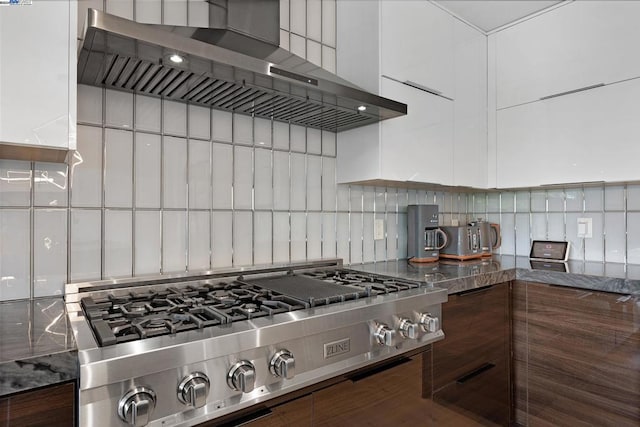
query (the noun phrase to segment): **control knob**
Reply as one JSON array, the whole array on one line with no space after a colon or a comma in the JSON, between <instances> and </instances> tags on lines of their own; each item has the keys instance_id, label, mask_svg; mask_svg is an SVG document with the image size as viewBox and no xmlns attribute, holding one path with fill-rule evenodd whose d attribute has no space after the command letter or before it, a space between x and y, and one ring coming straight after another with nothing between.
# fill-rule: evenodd
<instances>
[{"instance_id":1,"label":"control knob","mask_svg":"<svg viewBox=\"0 0 640 427\"><path fill-rule=\"evenodd\" d=\"M229 371L227 377L227 385L234 390L241 391L244 393L249 393L255 388L255 368L253 364L245 359L234 364Z\"/></svg>"},{"instance_id":2,"label":"control knob","mask_svg":"<svg viewBox=\"0 0 640 427\"><path fill-rule=\"evenodd\" d=\"M183 378L178 387L178 398L182 403L195 408L199 408L205 405L210 388L210 381L206 374L199 372L195 372Z\"/></svg>"},{"instance_id":3,"label":"control knob","mask_svg":"<svg viewBox=\"0 0 640 427\"><path fill-rule=\"evenodd\" d=\"M424 331L431 333L436 332L440 329L438 316L433 316L429 313L423 313L418 315L418 322L421 326Z\"/></svg>"},{"instance_id":4,"label":"control knob","mask_svg":"<svg viewBox=\"0 0 640 427\"><path fill-rule=\"evenodd\" d=\"M155 408L156 404L156 394L150 388L144 387L136 387L125 394L120 400L118 406L118 414L121 419L130 425L136 427L141 427L148 424L151 414Z\"/></svg>"},{"instance_id":5,"label":"control knob","mask_svg":"<svg viewBox=\"0 0 640 427\"><path fill-rule=\"evenodd\" d=\"M374 336L378 343L378 344L386 346L392 346L394 339L395 335L395 331L387 326L386 324L378 324L374 332Z\"/></svg>"},{"instance_id":6,"label":"control knob","mask_svg":"<svg viewBox=\"0 0 640 427\"><path fill-rule=\"evenodd\" d=\"M399 325L399 330L402 337L410 339L416 339L418 334L417 325L413 322L408 319L401 319Z\"/></svg>"},{"instance_id":7,"label":"control knob","mask_svg":"<svg viewBox=\"0 0 640 427\"><path fill-rule=\"evenodd\" d=\"M295 374L295 360L292 353L287 350L281 350L274 355L271 359L269 368L271 373L277 377L281 377L287 379L292 379Z\"/></svg>"}]
</instances>

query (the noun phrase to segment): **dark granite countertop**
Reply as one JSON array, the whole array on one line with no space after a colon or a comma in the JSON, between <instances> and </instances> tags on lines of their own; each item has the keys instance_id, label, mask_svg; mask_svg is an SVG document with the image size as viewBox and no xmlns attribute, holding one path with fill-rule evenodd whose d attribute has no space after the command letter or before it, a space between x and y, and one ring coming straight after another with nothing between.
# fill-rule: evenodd
<instances>
[{"instance_id":1,"label":"dark granite countertop","mask_svg":"<svg viewBox=\"0 0 640 427\"><path fill-rule=\"evenodd\" d=\"M6 395L76 379L78 375L77 350L62 298L41 298L32 300L19 300L0 303L0 396Z\"/></svg>"},{"instance_id":2,"label":"dark granite countertop","mask_svg":"<svg viewBox=\"0 0 640 427\"><path fill-rule=\"evenodd\" d=\"M442 261L435 263L410 263L405 260L372 263L348 266L352 269L424 282L437 287L448 289L449 295L468 290L478 288L515 279L591 290L616 293L640 297L640 265L628 265L613 263L571 261L565 264L546 263L541 265L532 265L527 257L502 256L462 262Z\"/></svg>"}]
</instances>

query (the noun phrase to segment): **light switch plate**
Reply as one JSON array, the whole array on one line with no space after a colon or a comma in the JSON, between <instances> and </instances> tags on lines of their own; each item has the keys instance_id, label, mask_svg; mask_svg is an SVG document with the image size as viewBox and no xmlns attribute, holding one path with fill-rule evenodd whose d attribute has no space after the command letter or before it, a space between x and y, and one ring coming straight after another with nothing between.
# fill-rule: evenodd
<instances>
[{"instance_id":1,"label":"light switch plate","mask_svg":"<svg viewBox=\"0 0 640 427\"><path fill-rule=\"evenodd\" d=\"M592 238L592 218L577 218L577 237L582 238Z\"/></svg>"},{"instance_id":2,"label":"light switch plate","mask_svg":"<svg viewBox=\"0 0 640 427\"><path fill-rule=\"evenodd\" d=\"M382 219L377 219L375 220L374 229L374 240L380 240L384 239L384 220Z\"/></svg>"}]
</instances>

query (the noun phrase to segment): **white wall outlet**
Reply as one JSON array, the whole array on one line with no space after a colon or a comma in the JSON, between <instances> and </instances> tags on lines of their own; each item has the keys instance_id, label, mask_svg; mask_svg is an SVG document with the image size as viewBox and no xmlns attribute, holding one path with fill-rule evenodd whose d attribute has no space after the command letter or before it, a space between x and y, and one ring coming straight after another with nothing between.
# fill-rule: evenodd
<instances>
[{"instance_id":1,"label":"white wall outlet","mask_svg":"<svg viewBox=\"0 0 640 427\"><path fill-rule=\"evenodd\" d=\"M384 219L375 219L374 226L374 240L381 240L385 238L384 235Z\"/></svg>"},{"instance_id":2,"label":"white wall outlet","mask_svg":"<svg viewBox=\"0 0 640 427\"><path fill-rule=\"evenodd\" d=\"M452 219L451 221L451 225L454 226L459 226L459 220L457 219Z\"/></svg>"},{"instance_id":3,"label":"white wall outlet","mask_svg":"<svg viewBox=\"0 0 640 427\"><path fill-rule=\"evenodd\" d=\"M577 237L582 238L593 238L592 227L592 218L577 218Z\"/></svg>"}]
</instances>

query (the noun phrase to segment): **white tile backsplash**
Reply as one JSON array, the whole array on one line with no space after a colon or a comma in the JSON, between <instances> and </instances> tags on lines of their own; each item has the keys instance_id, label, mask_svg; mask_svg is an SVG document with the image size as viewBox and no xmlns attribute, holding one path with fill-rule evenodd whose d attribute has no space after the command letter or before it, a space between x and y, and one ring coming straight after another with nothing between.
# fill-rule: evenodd
<instances>
[{"instance_id":1,"label":"white tile backsplash","mask_svg":"<svg viewBox=\"0 0 640 427\"><path fill-rule=\"evenodd\" d=\"M253 262L253 220L251 212L244 212L240 211L233 214L233 266L242 266L251 265Z\"/></svg>"},{"instance_id":2,"label":"white tile backsplash","mask_svg":"<svg viewBox=\"0 0 640 427\"><path fill-rule=\"evenodd\" d=\"M273 262L277 263L288 262L290 255L290 214L285 212L274 212L273 217Z\"/></svg>"},{"instance_id":3,"label":"white tile backsplash","mask_svg":"<svg viewBox=\"0 0 640 427\"><path fill-rule=\"evenodd\" d=\"M165 134L170 135L183 137L187 136L187 105L183 103L174 101L163 100L163 130Z\"/></svg>"},{"instance_id":4,"label":"white tile backsplash","mask_svg":"<svg viewBox=\"0 0 640 427\"><path fill-rule=\"evenodd\" d=\"M295 125L291 125L289 130L290 134L290 147L291 151L303 153L306 152L306 128L301 126Z\"/></svg>"},{"instance_id":5,"label":"white tile backsplash","mask_svg":"<svg viewBox=\"0 0 640 427\"><path fill-rule=\"evenodd\" d=\"M604 192L604 203L605 211L621 211L625 209L625 186L606 186Z\"/></svg>"},{"instance_id":6,"label":"white tile backsplash","mask_svg":"<svg viewBox=\"0 0 640 427\"><path fill-rule=\"evenodd\" d=\"M254 142L257 147L268 148L272 146L272 121L270 120L255 117L254 120Z\"/></svg>"},{"instance_id":7,"label":"white tile backsplash","mask_svg":"<svg viewBox=\"0 0 640 427\"><path fill-rule=\"evenodd\" d=\"M640 211L640 185L627 185L627 211Z\"/></svg>"},{"instance_id":8,"label":"white tile backsplash","mask_svg":"<svg viewBox=\"0 0 640 427\"><path fill-rule=\"evenodd\" d=\"M161 136L159 135L137 132L135 136L135 204L137 208L160 208L161 168Z\"/></svg>"},{"instance_id":9,"label":"white tile backsplash","mask_svg":"<svg viewBox=\"0 0 640 427\"><path fill-rule=\"evenodd\" d=\"M211 126L210 122L211 110L204 107L193 105L188 105L188 113L189 121L188 119L189 138L196 138L208 140L210 139Z\"/></svg>"},{"instance_id":10,"label":"white tile backsplash","mask_svg":"<svg viewBox=\"0 0 640 427\"><path fill-rule=\"evenodd\" d=\"M210 267L210 235L211 237L210 226L211 222L210 217L210 213L205 211L189 212L188 223L189 232L188 257L188 271L208 270Z\"/></svg>"},{"instance_id":11,"label":"white tile backsplash","mask_svg":"<svg viewBox=\"0 0 640 427\"><path fill-rule=\"evenodd\" d=\"M322 43L332 47L336 47L336 0L322 0Z\"/></svg>"},{"instance_id":12,"label":"white tile backsplash","mask_svg":"<svg viewBox=\"0 0 640 427\"><path fill-rule=\"evenodd\" d=\"M320 42L322 39L322 0L307 0L306 8L306 16L307 22L306 24L307 38Z\"/></svg>"},{"instance_id":13,"label":"white tile backsplash","mask_svg":"<svg viewBox=\"0 0 640 427\"><path fill-rule=\"evenodd\" d=\"M187 24L187 18L188 0L162 0L163 8L163 17L164 21L163 24L167 25L186 26Z\"/></svg>"},{"instance_id":14,"label":"white tile backsplash","mask_svg":"<svg viewBox=\"0 0 640 427\"><path fill-rule=\"evenodd\" d=\"M293 211L304 211L306 207L306 182L308 177L306 175L306 157L304 154L296 153L291 153L290 159L291 177L291 192L290 209Z\"/></svg>"},{"instance_id":15,"label":"white tile backsplash","mask_svg":"<svg viewBox=\"0 0 640 427\"><path fill-rule=\"evenodd\" d=\"M358 264L363 262L363 213L351 213L349 218L350 222L350 262L354 264Z\"/></svg>"},{"instance_id":16,"label":"white tile backsplash","mask_svg":"<svg viewBox=\"0 0 640 427\"><path fill-rule=\"evenodd\" d=\"M307 237L306 235L307 243L307 259L320 259L322 256L322 213L318 212L309 212L307 215Z\"/></svg>"},{"instance_id":17,"label":"white tile backsplash","mask_svg":"<svg viewBox=\"0 0 640 427\"><path fill-rule=\"evenodd\" d=\"M102 99L104 89L98 87L83 85L78 85L77 90L77 119L78 123L102 125L103 104Z\"/></svg>"},{"instance_id":18,"label":"white tile backsplash","mask_svg":"<svg viewBox=\"0 0 640 427\"><path fill-rule=\"evenodd\" d=\"M71 209L70 252L70 281L83 281L100 280L102 271L101 247L102 211L98 209ZM158 253L160 247L158 244Z\"/></svg>"},{"instance_id":19,"label":"white tile backsplash","mask_svg":"<svg viewBox=\"0 0 640 427\"><path fill-rule=\"evenodd\" d=\"M29 298L31 294L30 261L30 214L28 209L1 209L0 214L0 252L3 256L0 256L0 300Z\"/></svg>"},{"instance_id":20,"label":"white tile backsplash","mask_svg":"<svg viewBox=\"0 0 640 427\"><path fill-rule=\"evenodd\" d=\"M233 172L233 146L226 144L212 143L212 203L214 209L232 209Z\"/></svg>"},{"instance_id":21,"label":"white tile backsplash","mask_svg":"<svg viewBox=\"0 0 640 427\"><path fill-rule=\"evenodd\" d=\"M98 127L94 127L79 125L77 129L77 149L73 154L70 167L71 171L71 205L74 207L102 207L102 137L103 129Z\"/></svg>"},{"instance_id":22,"label":"white tile backsplash","mask_svg":"<svg viewBox=\"0 0 640 427\"><path fill-rule=\"evenodd\" d=\"M183 211L164 211L162 217L162 269L163 273L178 272L182 272L186 270L187 266L187 214Z\"/></svg>"},{"instance_id":23,"label":"white tile backsplash","mask_svg":"<svg viewBox=\"0 0 640 427\"><path fill-rule=\"evenodd\" d=\"M290 176L289 153L285 152L275 151L273 153L273 187L274 209L279 210L289 210L290 204Z\"/></svg>"},{"instance_id":24,"label":"white tile backsplash","mask_svg":"<svg viewBox=\"0 0 640 427\"><path fill-rule=\"evenodd\" d=\"M108 210L104 210L104 256L103 278L110 278L127 277L132 275L132 211Z\"/></svg>"},{"instance_id":25,"label":"white tile backsplash","mask_svg":"<svg viewBox=\"0 0 640 427\"><path fill-rule=\"evenodd\" d=\"M162 121L161 119L162 103L160 99L146 96L135 96L135 114L136 130L141 131L161 132Z\"/></svg>"},{"instance_id":26,"label":"white tile backsplash","mask_svg":"<svg viewBox=\"0 0 640 427\"><path fill-rule=\"evenodd\" d=\"M232 113L216 110L212 110L212 114L211 119L212 129L211 133L213 141L226 142L231 142L233 134L233 117Z\"/></svg>"},{"instance_id":27,"label":"white tile backsplash","mask_svg":"<svg viewBox=\"0 0 640 427\"><path fill-rule=\"evenodd\" d=\"M137 211L134 218L135 224L135 233L134 238L135 250L134 255L135 259L134 266L134 275L157 274L161 273L161 238L162 234L161 215L159 211Z\"/></svg>"},{"instance_id":28,"label":"white tile backsplash","mask_svg":"<svg viewBox=\"0 0 640 427\"><path fill-rule=\"evenodd\" d=\"M209 26L209 13L208 4L207 0L188 0L188 26L195 27L204 28Z\"/></svg>"},{"instance_id":29,"label":"white tile backsplash","mask_svg":"<svg viewBox=\"0 0 640 427\"><path fill-rule=\"evenodd\" d=\"M251 209L253 202L252 196L253 192L253 149L249 147L239 147L234 147L233 194L234 209Z\"/></svg>"},{"instance_id":30,"label":"white tile backsplash","mask_svg":"<svg viewBox=\"0 0 640 427\"><path fill-rule=\"evenodd\" d=\"M278 149L285 150L289 150L290 145L290 141L289 124L277 121L273 121L273 148Z\"/></svg>"},{"instance_id":31,"label":"white tile backsplash","mask_svg":"<svg viewBox=\"0 0 640 427\"><path fill-rule=\"evenodd\" d=\"M193 140L188 140L188 187L189 209L210 209L212 204L211 199L212 195L211 190L211 144L209 141Z\"/></svg>"},{"instance_id":32,"label":"white tile backsplash","mask_svg":"<svg viewBox=\"0 0 640 427\"><path fill-rule=\"evenodd\" d=\"M31 202L31 178L32 174L30 162L24 161L4 160L0 160L0 207L20 206L25 207L30 206Z\"/></svg>"},{"instance_id":33,"label":"white tile backsplash","mask_svg":"<svg viewBox=\"0 0 640 427\"><path fill-rule=\"evenodd\" d=\"M105 144L104 202L106 207L111 207L124 208L132 206L133 177L133 132L113 129L105 129Z\"/></svg>"},{"instance_id":34,"label":"white tile backsplash","mask_svg":"<svg viewBox=\"0 0 640 427\"><path fill-rule=\"evenodd\" d=\"M605 256L603 250L604 246L604 237L603 233L604 229L604 213L590 213L584 216L592 218L592 226L593 238L589 239L584 239L585 255L585 260L590 261L603 261ZM613 239L607 244L614 244ZM576 228L577 226L577 218L576 220Z\"/></svg>"},{"instance_id":35,"label":"white tile backsplash","mask_svg":"<svg viewBox=\"0 0 640 427\"><path fill-rule=\"evenodd\" d=\"M35 163L34 168L34 206L44 206L53 208L58 207L66 207L68 204L68 167L66 164L54 163Z\"/></svg>"},{"instance_id":36,"label":"white tile backsplash","mask_svg":"<svg viewBox=\"0 0 640 427\"><path fill-rule=\"evenodd\" d=\"M273 225L272 212L266 211L258 211L254 213L254 264L268 264L272 262L273 232Z\"/></svg>"},{"instance_id":37,"label":"white tile backsplash","mask_svg":"<svg viewBox=\"0 0 640 427\"><path fill-rule=\"evenodd\" d=\"M133 127L133 94L126 92L111 90L106 90L105 94L106 116L106 124L110 126L119 127L130 129Z\"/></svg>"},{"instance_id":38,"label":"white tile backsplash","mask_svg":"<svg viewBox=\"0 0 640 427\"><path fill-rule=\"evenodd\" d=\"M292 212L290 218L291 235L290 238L291 261L302 261L307 258L306 249L306 213Z\"/></svg>"},{"instance_id":39,"label":"white tile backsplash","mask_svg":"<svg viewBox=\"0 0 640 427\"><path fill-rule=\"evenodd\" d=\"M240 114L233 114L233 142L237 144L249 145L253 145L253 121L252 117Z\"/></svg>"},{"instance_id":40,"label":"white tile backsplash","mask_svg":"<svg viewBox=\"0 0 640 427\"><path fill-rule=\"evenodd\" d=\"M273 171L272 160L272 151L267 149L256 149L254 153L254 162L255 166L254 175L254 180L255 192L254 190L255 202L254 200L256 210L270 210L273 206L273 180L272 175Z\"/></svg>"},{"instance_id":41,"label":"white tile backsplash","mask_svg":"<svg viewBox=\"0 0 640 427\"><path fill-rule=\"evenodd\" d=\"M605 248L605 261L610 262L625 262L625 249L626 239L625 220L623 212L606 212L604 216Z\"/></svg>"},{"instance_id":42,"label":"white tile backsplash","mask_svg":"<svg viewBox=\"0 0 640 427\"><path fill-rule=\"evenodd\" d=\"M162 158L162 186L163 208L185 208L187 205L187 140L183 138L165 136L162 143L163 147Z\"/></svg>"},{"instance_id":43,"label":"white tile backsplash","mask_svg":"<svg viewBox=\"0 0 640 427\"><path fill-rule=\"evenodd\" d=\"M322 208L322 189L321 185L322 181L322 159L320 156L308 155L306 157L307 162L306 179L306 209L309 211L320 211Z\"/></svg>"},{"instance_id":44,"label":"white tile backsplash","mask_svg":"<svg viewBox=\"0 0 640 427\"><path fill-rule=\"evenodd\" d=\"M322 256L325 258L331 258L336 256L336 213L322 213Z\"/></svg>"},{"instance_id":45,"label":"white tile backsplash","mask_svg":"<svg viewBox=\"0 0 640 427\"><path fill-rule=\"evenodd\" d=\"M63 295L67 276L67 209L34 209L34 248L33 297L56 295Z\"/></svg>"},{"instance_id":46,"label":"white tile backsplash","mask_svg":"<svg viewBox=\"0 0 640 427\"><path fill-rule=\"evenodd\" d=\"M211 263L213 267L227 267L232 265L233 253L233 236L232 232L233 228L233 216L232 212L220 211L222 212L213 212L212 224L212 250L211 254L212 258Z\"/></svg>"}]
</instances>

